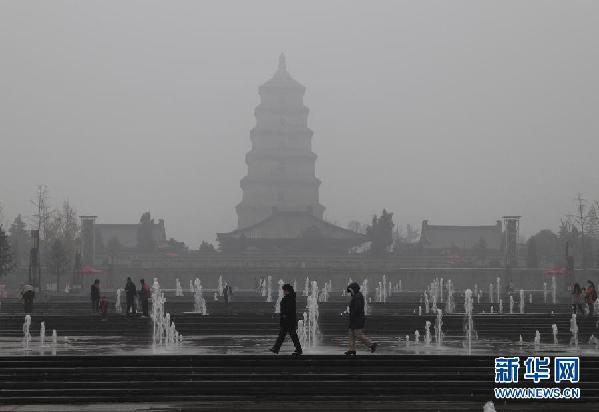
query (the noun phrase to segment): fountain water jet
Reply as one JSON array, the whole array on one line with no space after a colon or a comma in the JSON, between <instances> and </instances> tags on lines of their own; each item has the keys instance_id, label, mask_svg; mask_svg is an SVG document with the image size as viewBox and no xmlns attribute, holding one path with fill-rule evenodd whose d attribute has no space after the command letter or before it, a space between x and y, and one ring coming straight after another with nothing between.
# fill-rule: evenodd
<instances>
[{"instance_id":1,"label":"fountain water jet","mask_svg":"<svg viewBox=\"0 0 599 412\"><path fill-rule=\"evenodd\" d=\"M40 346L42 346L43 347L45 343L45 323L43 320L40 324Z\"/></svg>"},{"instance_id":2,"label":"fountain water jet","mask_svg":"<svg viewBox=\"0 0 599 412\"><path fill-rule=\"evenodd\" d=\"M557 298L556 294L557 288L555 276L552 276L552 303L555 304L557 303Z\"/></svg>"},{"instance_id":3,"label":"fountain water jet","mask_svg":"<svg viewBox=\"0 0 599 412\"><path fill-rule=\"evenodd\" d=\"M465 294L464 309L465 307L465 323L464 327L467 341L469 355L471 350L472 337L474 332L472 315L473 309L473 303L472 292L470 289L466 289Z\"/></svg>"},{"instance_id":4,"label":"fountain water jet","mask_svg":"<svg viewBox=\"0 0 599 412\"><path fill-rule=\"evenodd\" d=\"M557 345L558 343L558 328L556 324L552 324L552 325L553 343Z\"/></svg>"},{"instance_id":5,"label":"fountain water jet","mask_svg":"<svg viewBox=\"0 0 599 412\"><path fill-rule=\"evenodd\" d=\"M206 301L203 295L203 288L200 279L196 278L194 282L194 313L200 313L205 316L208 315Z\"/></svg>"},{"instance_id":6,"label":"fountain water jet","mask_svg":"<svg viewBox=\"0 0 599 412\"><path fill-rule=\"evenodd\" d=\"M497 277L496 280L496 285L497 285L496 289L497 297L497 301L499 301L501 292L501 286L500 288L501 281L500 277Z\"/></svg>"},{"instance_id":7,"label":"fountain water jet","mask_svg":"<svg viewBox=\"0 0 599 412\"><path fill-rule=\"evenodd\" d=\"M543 296L544 304L547 304L547 284L544 280L543 285Z\"/></svg>"},{"instance_id":8,"label":"fountain water jet","mask_svg":"<svg viewBox=\"0 0 599 412\"><path fill-rule=\"evenodd\" d=\"M320 337L319 324L318 326L319 312L318 301L319 289L316 281L311 281L311 291L307 301L307 306L308 314L304 313L304 318L303 327L305 328L306 340L306 347L316 347L319 341Z\"/></svg>"},{"instance_id":9,"label":"fountain water jet","mask_svg":"<svg viewBox=\"0 0 599 412\"><path fill-rule=\"evenodd\" d=\"M525 290L521 289L520 290L519 308L520 314L524 314L525 303L524 296L524 291Z\"/></svg>"},{"instance_id":10,"label":"fountain water jet","mask_svg":"<svg viewBox=\"0 0 599 412\"><path fill-rule=\"evenodd\" d=\"M534 344L537 348L540 344L540 334L539 330L536 330L535 333Z\"/></svg>"},{"instance_id":11,"label":"fountain water jet","mask_svg":"<svg viewBox=\"0 0 599 412\"><path fill-rule=\"evenodd\" d=\"M430 346L431 342L431 335L430 330L431 322L427 320L425 323L425 339L424 341L426 346Z\"/></svg>"},{"instance_id":12,"label":"fountain water jet","mask_svg":"<svg viewBox=\"0 0 599 412\"><path fill-rule=\"evenodd\" d=\"M435 328L436 342L439 348L442 344L443 335L442 328L442 323L443 325L442 318L443 314L441 309L437 309L437 315L435 324Z\"/></svg>"},{"instance_id":13,"label":"fountain water jet","mask_svg":"<svg viewBox=\"0 0 599 412\"><path fill-rule=\"evenodd\" d=\"M369 315L370 313L370 308L368 294L368 280L369 279L365 278L362 283L360 290L364 297L365 303L364 309L365 315Z\"/></svg>"},{"instance_id":14,"label":"fountain water jet","mask_svg":"<svg viewBox=\"0 0 599 412\"><path fill-rule=\"evenodd\" d=\"M576 347L578 347L578 328L577 323L576 314L572 314L572 316L570 320L570 331L572 334L570 344Z\"/></svg>"},{"instance_id":15,"label":"fountain water jet","mask_svg":"<svg viewBox=\"0 0 599 412\"><path fill-rule=\"evenodd\" d=\"M121 288L117 288L116 292L115 311L118 313L122 313L122 307L121 298L122 290Z\"/></svg>"},{"instance_id":16,"label":"fountain water jet","mask_svg":"<svg viewBox=\"0 0 599 412\"><path fill-rule=\"evenodd\" d=\"M453 284L450 278L447 282L447 293L446 308L446 312L449 313L453 313L455 308Z\"/></svg>"},{"instance_id":17,"label":"fountain water jet","mask_svg":"<svg viewBox=\"0 0 599 412\"><path fill-rule=\"evenodd\" d=\"M153 331L153 345L160 344L173 345L171 344L181 343L182 337L176 330L174 322L171 321L170 313L165 314L164 307L166 300L164 294L161 290L157 278L154 278L154 283L152 287L152 309ZM196 278L195 287L201 294L201 284L198 278Z\"/></svg>"},{"instance_id":18,"label":"fountain water jet","mask_svg":"<svg viewBox=\"0 0 599 412\"><path fill-rule=\"evenodd\" d=\"M419 331L417 330L416 329L414 333L415 343L417 344L419 343L420 335Z\"/></svg>"},{"instance_id":19,"label":"fountain water jet","mask_svg":"<svg viewBox=\"0 0 599 412\"><path fill-rule=\"evenodd\" d=\"M272 277L273 276L269 275L267 277L267 298L266 302L272 302Z\"/></svg>"},{"instance_id":20,"label":"fountain water jet","mask_svg":"<svg viewBox=\"0 0 599 412\"><path fill-rule=\"evenodd\" d=\"M381 301L384 303L386 302L387 296L387 284L386 275L383 275L382 278L382 285L381 289L382 299Z\"/></svg>"},{"instance_id":21,"label":"fountain water jet","mask_svg":"<svg viewBox=\"0 0 599 412\"><path fill-rule=\"evenodd\" d=\"M281 278L278 282L279 287L278 290L278 297L276 302L274 306L274 312L275 314L279 314L280 312L280 304L282 300L284 294L283 293L282 287L284 284L284 282Z\"/></svg>"},{"instance_id":22,"label":"fountain water jet","mask_svg":"<svg viewBox=\"0 0 599 412\"><path fill-rule=\"evenodd\" d=\"M31 322L31 315L25 315L25 318L24 323L22 328L24 336L23 339L23 345L25 349L25 350L29 350L29 344L31 340L30 328Z\"/></svg>"},{"instance_id":23,"label":"fountain water jet","mask_svg":"<svg viewBox=\"0 0 599 412\"><path fill-rule=\"evenodd\" d=\"M176 282L176 291L175 295L178 296L184 296L182 287L181 286L179 279L177 277Z\"/></svg>"},{"instance_id":24,"label":"fountain water jet","mask_svg":"<svg viewBox=\"0 0 599 412\"><path fill-rule=\"evenodd\" d=\"M514 300L512 295L510 295L509 298L510 298L509 309L509 313L512 314L513 314Z\"/></svg>"},{"instance_id":25,"label":"fountain water jet","mask_svg":"<svg viewBox=\"0 0 599 412\"><path fill-rule=\"evenodd\" d=\"M494 295L493 297L494 293L493 283L490 283L489 286L489 300L492 305L495 302L493 301Z\"/></svg>"}]
</instances>

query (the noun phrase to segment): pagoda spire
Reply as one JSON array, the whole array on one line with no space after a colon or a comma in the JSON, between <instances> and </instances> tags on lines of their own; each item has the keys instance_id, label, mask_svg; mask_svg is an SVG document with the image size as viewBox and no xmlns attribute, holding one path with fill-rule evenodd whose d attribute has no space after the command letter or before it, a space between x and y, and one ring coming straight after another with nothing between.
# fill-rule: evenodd
<instances>
[{"instance_id":1,"label":"pagoda spire","mask_svg":"<svg viewBox=\"0 0 599 412\"><path fill-rule=\"evenodd\" d=\"M305 87L291 77L287 70L285 54L281 53L278 64L278 69L272 78L259 87L260 103L255 109L256 125L250 132L252 148L245 157L249 173L241 180L242 200L237 206L238 228L245 228L258 223L272 215L274 211L308 213L321 220L325 208L319 202L319 190L320 182L315 173L315 164L317 157L312 151L311 140L313 133L307 126L309 110L303 103Z\"/></svg>"},{"instance_id":2,"label":"pagoda spire","mask_svg":"<svg viewBox=\"0 0 599 412\"><path fill-rule=\"evenodd\" d=\"M279 57L279 61L278 68L280 70L285 70L287 69L286 64L286 58L284 53L281 53Z\"/></svg>"}]
</instances>

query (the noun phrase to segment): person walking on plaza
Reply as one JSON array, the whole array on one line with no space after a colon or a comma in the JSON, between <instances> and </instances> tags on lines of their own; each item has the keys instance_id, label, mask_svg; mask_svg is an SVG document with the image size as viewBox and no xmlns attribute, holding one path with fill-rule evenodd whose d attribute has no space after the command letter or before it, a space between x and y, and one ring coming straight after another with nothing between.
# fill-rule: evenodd
<instances>
[{"instance_id":1,"label":"person walking on plaza","mask_svg":"<svg viewBox=\"0 0 599 412\"><path fill-rule=\"evenodd\" d=\"M369 348L371 353L374 353L377 347L377 343L374 343L362 332L365 325L365 301L364 297L360 291L360 286L355 281L347 287L347 292L349 292L352 297L349 306L349 330L348 334L349 340L348 351L344 353L347 356L356 356L356 350L355 346L356 342L356 338Z\"/></svg>"},{"instance_id":2,"label":"person walking on plaza","mask_svg":"<svg viewBox=\"0 0 599 412\"><path fill-rule=\"evenodd\" d=\"M90 293L92 305L92 311L97 313L99 311L100 291L100 283L99 279L95 279L94 283L91 286L91 291Z\"/></svg>"},{"instance_id":3,"label":"person walking on plaza","mask_svg":"<svg viewBox=\"0 0 599 412\"><path fill-rule=\"evenodd\" d=\"M151 290L147 283L146 285L144 278L140 280L141 288L139 294L139 298L141 303L142 309L142 316L144 317L148 317L149 315L149 300L151 297Z\"/></svg>"},{"instance_id":4,"label":"person walking on plaza","mask_svg":"<svg viewBox=\"0 0 599 412\"><path fill-rule=\"evenodd\" d=\"M572 288L571 299L572 309L574 314L580 313L582 316L585 313L583 308L584 298L582 290L579 284L575 283Z\"/></svg>"},{"instance_id":5,"label":"person walking on plaza","mask_svg":"<svg viewBox=\"0 0 599 412\"><path fill-rule=\"evenodd\" d=\"M22 289L21 292L21 297L24 303L24 310L25 314L31 314L33 310L33 302L35 295L34 289L32 285L28 284L25 284Z\"/></svg>"},{"instance_id":6,"label":"person walking on plaza","mask_svg":"<svg viewBox=\"0 0 599 412\"><path fill-rule=\"evenodd\" d=\"M588 305L589 312L588 316L592 316L594 311L594 306L595 302L597 299L597 294L596 289L594 283L590 280L588 280L587 283L585 300Z\"/></svg>"},{"instance_id":7,"label":"person walking on plaza","mask_svg":"<svg viewBox=\"0 0 599 412\"><path fill-rule=\"evenodd\" d=\"M296 331L297 327L296 300L296 294L293 288L290 284L283 284L282 289L284 295L280 303L280 331L277 339L274 345L270 350L272 353L278 354L281 346L287 334L289 334L295 347L294 355L298 356L303 353L299 338Z\"/></svg>"},{"instance_id":8,"label":"person walking on plaza","mask_svg":"<svg viewBox=\"0 0 599 412\"><path fill-rule=\"evenodd\" d=\"M125 288L126 296L126 315L128 316L131 314L129 313L136 314L135 303L136 288L130 277L128 277Z\"/></svg>"},{"instance_id":9,"label":"person walking on plaza","mask_svg":"<svg viewBox=\"0 0 599 412\"><path fill-rule=\"evenodd\" d=\"M231 297L232 295L232 289L229 285L227 282L223 290L223 296L225 304L228 305Z\"/></svg>"}]
</instances>

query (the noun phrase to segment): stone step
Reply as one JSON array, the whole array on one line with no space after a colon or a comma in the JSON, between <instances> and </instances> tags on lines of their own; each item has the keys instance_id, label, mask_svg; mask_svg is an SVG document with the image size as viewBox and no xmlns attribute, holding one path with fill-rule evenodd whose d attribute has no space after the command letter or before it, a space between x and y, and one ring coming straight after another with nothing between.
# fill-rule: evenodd
<instances>
[{"instance_id":1,"label":"stone step","mask_svg":"<svg viewBox=\"0 0 599 412\"><path fill-rule=\"evenodd\" d=\"M0 404L39 403L129 401L159 402L203 401L207 402L258 401L284 400L288 402L319 398L322 402L336 402L349 398L363 401L380 402L432 401L455 402L471 401L483 403L492 398L494 357L488 356L361 356L349 359L342 356L323 356L313 355L296 358L284 356L103 356L0 357ZM582 357L581 362L581 387L584 402L599 402L599 358ZM522 381L518 386L534 386Z\"/></svg>"}]
</instances>

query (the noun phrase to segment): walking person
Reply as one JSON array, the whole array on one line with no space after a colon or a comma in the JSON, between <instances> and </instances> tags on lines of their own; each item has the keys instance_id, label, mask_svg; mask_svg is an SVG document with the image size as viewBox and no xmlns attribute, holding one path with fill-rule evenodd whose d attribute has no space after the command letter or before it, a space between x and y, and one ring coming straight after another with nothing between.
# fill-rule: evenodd
<instances>
[{"instance_id":1,"label":"walking person","mask_svg":"<svg viewBox=\"0 0 599 412\"><path fill-rule=\"evenodd\" d=\"M90 293L92 305L92 311L97 313L99 311L100 291L100 283L99 279L95 279L94 283L91 286L91 291Z\"/></svg>"},{"instance_id":2,"label":"walking person","mask_svg":"<svg viewBox=\"0 0 599 412\"><path fill-rule=\"evenodd\" d=\"M136 288L130 277L128 277L125 288L126 296L126 315L130 317L130 313L135 314L136 312L135 304Z\"/></svg>"},{"instance_id":3,"label":"walking person","mask_svg":"<svg viewBox=\"0 0 599 412\"><path fill-rule=\"evenodd\" d=\"M588 280L587 283L585 300L588 305L589 312L588 316L592 316L594 311L594 306L595 302L597 299L597 294L596 289L594 283L590 280Z\"/></svg>"},{"instance_id":4,"label":"walking person","mask_svg":"<svg viewBox=\"0 0 599 412\"><path fill-rule=\"evenodd\" d=\"M585 312L583 307L584 299L583 291L578 283L575 283L572 289L571 298L572 309L574 314L579 314L584 315Z\"/></svg>"},{"instance_id":5,"label":"walking person","mask_svg":"<svg viewBox=\"0 0 599 412\"><path fill-rule=\"evenodd\" d=\"M365 325L365 302L364 297L360 291L360 287L358 283L354 282L347 287L347 292L349 292L352 297L349 306L349 325L348 338L349 336L348 351L344 353L347 356L356 356L356 339L358 339L369 348L371 353L374 353L377 347L377 343L374 343L362 332Z\"/></svg>"},{"instance_id":6,"label":"walking person","mask_svg":"<svg viewBox=\"0 0 599 412\"><path fill-rule=\"evenodd\" d=\"M296 300L296 294L293 288L290 284L283 284L282 289L284 295L280 303L280 331L277 339L274 345L270 350L272 353L278 354L281 346L287 334L289 334L295 347L293 355L298 356L303 353L299 338L296 331L297 327Z\"/></svg>"},{"instance_id":7,"label":"walking person","mask_svg":"<svg viewBox=\"0 0 599 412\"><path fill-rule=\"evenodd\" d=\"M139 298L141 302L142 310L142 317L148 317L149 315L149 300L151 296L151 292L150 287L146 284L144 279L140 279L141 288L139 294Z\"/></svg>"},{"instance_id":8,"label":"walking person","mask_svg":"<svg viewBox=\"0 0 599 412\"><path fill-rule=\"evenodd\" d=\"M232 289L229 285L227 282L223 290L223 296L225 304L228 305L230 301L232 294Z\"/></svg>"},{"instance_id":9,"label":"walking person","mask_svg":"<svg viewBox=\"0 0 599 412\"><path fill-rule=\"evenodd\" d=\"M21 292L21 297L24 303L24 310L25 314L31 314L33 310L33 302L35 295L34 289L32 285L28 284L25 284L22 289Z\"/></svg>"}]
</instances>

